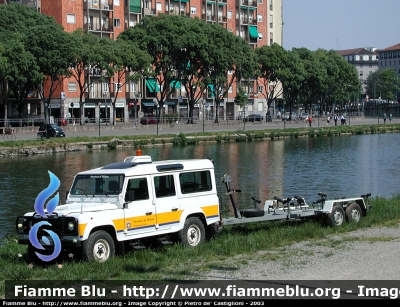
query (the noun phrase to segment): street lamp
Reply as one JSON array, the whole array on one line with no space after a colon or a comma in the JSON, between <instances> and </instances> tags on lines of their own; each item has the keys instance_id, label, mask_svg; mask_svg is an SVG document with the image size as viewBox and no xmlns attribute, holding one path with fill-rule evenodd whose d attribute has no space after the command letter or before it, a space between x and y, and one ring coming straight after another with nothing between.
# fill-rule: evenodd
<instances>
[{"instance_id":1,"label":"street lamp","mask_svg":"<svg viewBox=\"0 0 400 307\"><path fill-rule=\"evenodd\" d=\"M158 111L159 105L158 101L155 102L156 112L156 118L157 132L157 136L158 134Z\"/></svg>"},{"instance_id":2,"label":"street lamp","mask_svg":"<svg viewBox=\"0 0 400 307\"><path fill-rule=\"evenodd\" d=\"M98 102L99 111L98 116L98 123L99 127L98 128L99 132L98 130L99 134L99 138L100 136L100 112L101 114L100 110L101 106L101 102Z\"/></svg>"}]
</instances>

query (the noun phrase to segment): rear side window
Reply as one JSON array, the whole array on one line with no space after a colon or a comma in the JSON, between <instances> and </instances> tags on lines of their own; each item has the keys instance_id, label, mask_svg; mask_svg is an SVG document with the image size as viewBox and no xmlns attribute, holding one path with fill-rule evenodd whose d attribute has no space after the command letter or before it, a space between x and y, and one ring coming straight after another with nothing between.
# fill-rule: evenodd
<instances>
[{"instance_id":1,"label":"rear side window","mask_svg":"<svg viewBox=\"0 0 400 307\"><path fill-rule=\"evenodd\" d=\"M210 171L196 171L194 172L181 173L179 176L180 186L182 194L197 193L199 192L210 191L212 190L211 176Z\"/></svg>"},{"instance_id":2,"label":"rear side window","mask_svg":"<svg viewBox=\"0 0 400 307\"><path fill-rule=\"evenodd\" d=\"M170 196L174 196L176 195L175 188L174 179L173 175L161 175L163 176L158 176L154 177L154 184L156 196L158 198L166 197Z\"/></svg>"}]
</instances>

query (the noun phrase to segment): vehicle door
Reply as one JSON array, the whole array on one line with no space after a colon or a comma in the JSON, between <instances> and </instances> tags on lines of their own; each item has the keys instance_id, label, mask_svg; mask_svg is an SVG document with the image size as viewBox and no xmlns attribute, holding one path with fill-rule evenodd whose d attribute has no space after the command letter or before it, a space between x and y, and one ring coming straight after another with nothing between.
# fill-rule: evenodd
<instances>
[{"instance_id":1,"label":"vehicle door","mask_svg":"<svg viewBox=\"0 0 400 307\"><path fill-rule=\"evenodd\" d=\"M154 198L156 212L157 218L157 223L156 228L159 233L164 231L171 232L174 228L178 229L181 213L177 196L175 183L176 181L174 174L170 173L169 174L157 175L152 176L155 197Z\"/></svg>"},{"instance_id":2,"label":"vehicle door","mask_svg":"<svg viewBox=\"0 0 400 307\"><path fill-rule=\"evenodd\" d=\"M126 236L133 236L131 237L140 236L145 233L155 232L156 228L156 215L155 208L153 204L153 198L151 192L152 191L150 176L142 176L140 177L136 177L128 178L125 189L124 221L124 231Z\"/></svg>"}]
</instances>

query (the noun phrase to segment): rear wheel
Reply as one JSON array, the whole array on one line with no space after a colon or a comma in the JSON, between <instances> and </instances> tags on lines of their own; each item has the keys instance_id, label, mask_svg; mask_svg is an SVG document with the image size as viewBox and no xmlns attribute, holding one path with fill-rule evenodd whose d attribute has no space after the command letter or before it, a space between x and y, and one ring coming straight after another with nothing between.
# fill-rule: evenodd
<instances>
[{"instance_id":1,"label":"rear wheel","mask_svg":"<svg viewBox=\"0 0 400 307\"><path fill-rule=\"evenodd\" d=\"M114 241L110 234L103 230L99 230L91 234L87 240L83 242L82 251L82 256L84 260L95 260L98 262L104 262L113 257L115 253L115 246Z\"/></svg>"},{"instance_id":2,"label":"rear wheel","mask_svg":"<svg viewBox=\"0 0 400 307\"><path fill-rule=\"evenodd\" d=\"M356 203L353 203L347 207L345 211L345 215L347 223L348 222L356 222L356 223L360 222L362 218L362 214L360 206Z\"/></svg>"},{"instance_id":3,"label":"rear wheel","mask_svg":"<svg viewBox=\"0 0 400 307\"><path fill-rule=\"evenodd\" d=\"M195 247L199 245L205 241L205 229L204 225L199 218L195 217L192 217L187 219L184 225L183 229L181 229L178 233L178 239L180 243L187 247Z\"/></svg>"},{"instance_id":4,"label":"rear wheel","mask_svg":"<svg viewBox=\"0 0 400 307\"><path fill-rule=\"evenodd\" d=\"M328 225L333 226L340 226L343 224L345 217L345 213L343 209L340 205L337 205L333 207L331 213L330 212L327 216L327 221Z\"/></svg>"}]
</instances>

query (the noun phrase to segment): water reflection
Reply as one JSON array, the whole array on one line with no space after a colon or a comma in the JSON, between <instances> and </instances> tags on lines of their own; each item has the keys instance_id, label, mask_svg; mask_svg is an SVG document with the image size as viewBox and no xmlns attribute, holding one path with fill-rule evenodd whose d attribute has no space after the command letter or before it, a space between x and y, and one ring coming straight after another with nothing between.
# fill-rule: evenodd
<instances>
[{"instance_id":1,"label":"water reflection","mask_svg":"<svg viewBox=\"0 0 400 307\"><path fill-rule=\"evenodd\" d=\"M398 193L397 173L400 168L400 160L396 157L400 149L399 134L389 134L342 136L315 138L307 138L267 141L261 141L219 144L216 143L181 147L171 146L163 146L143 149L143 154L151 155L153 160L176 159L209 158L215 160L217 187L224 205L229 202L224 186L221 182L222 175L227 174L232 176L232 187L243 190L235 195L240 206L252 207L251 195L264 200L275 196L285 197L297 195L303 197L309 202L316 200L318 192L323 192L333 198L345 196L350 197L370 192L375 196L389 197ZM101 166L116 161L121 161L127 156L136 154L133 149L122 149L115 151L102 150L85 153L78 152L7 158L0 159L0 175L2 179L2 189L0 189L1 208L0 223L0 238L15 231L15 218L27 211L32 211L36 197L49 183L48 169L61 180L60 193L61 200L69 188L75 174L80 171Z\"/></svg>"}]
</instances>

